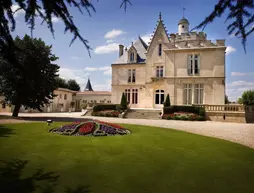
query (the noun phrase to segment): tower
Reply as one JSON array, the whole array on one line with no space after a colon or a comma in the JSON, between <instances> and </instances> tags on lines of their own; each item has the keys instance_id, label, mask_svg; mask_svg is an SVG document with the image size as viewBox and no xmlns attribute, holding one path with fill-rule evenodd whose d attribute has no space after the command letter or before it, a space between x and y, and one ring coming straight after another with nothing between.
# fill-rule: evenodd
<instances>
[{"instance_id":1,"label":"tower","mask_svg":"<svg viewBox=\"0 0 254 193\"><path fill-rule=\"evenodd\" d=\"M184 34L188 34L189 32L189 21L185 18L183 17L178 23L178 33L179 35Z\"/></svg>"},{"instance_id":2,"label":"tower","mask_svg":"<svg viewBox=\"0 0 254 193\"><path fill-rule=\"evenodd\" d=\"M93 91L90 80L90 79L89 77L85 88L84 91Z\"/></svg>"}]
</instances>

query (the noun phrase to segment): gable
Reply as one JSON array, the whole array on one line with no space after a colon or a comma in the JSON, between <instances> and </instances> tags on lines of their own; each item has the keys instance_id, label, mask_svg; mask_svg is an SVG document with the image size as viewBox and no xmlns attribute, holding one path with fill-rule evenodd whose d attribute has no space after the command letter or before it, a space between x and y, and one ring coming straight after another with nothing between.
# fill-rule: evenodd
<instances>
[{"instance_id":1,"label":"gable","mask_svg":"<svg viewBox=\"0 0 254 193\"><path fill-rule=\"evenodd\" d=\"M165 28L163 23L161 19L158 24L155 32L148 48L147 53L151 50L151 48L156 46L159 43L170 43L170 41Z\"/></svg>"}]
</instances>

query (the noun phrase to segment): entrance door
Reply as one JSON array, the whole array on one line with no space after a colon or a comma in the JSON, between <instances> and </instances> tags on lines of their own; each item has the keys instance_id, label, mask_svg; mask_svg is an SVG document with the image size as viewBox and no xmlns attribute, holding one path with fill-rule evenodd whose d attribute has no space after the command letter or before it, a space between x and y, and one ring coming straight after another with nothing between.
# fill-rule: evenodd
<instances>
[{"instance_id":1,"label":"entrance door","mask_svg":"<svg viewBox=\"0 0 254 193\"><path fill-rule=\"evenodd\" d=\"M157 108L161 109L163 107L164 99L165 99L164 96L164 90L157 90L155 91L154 102L154 107Z\"/></svg>"}]
</instances>

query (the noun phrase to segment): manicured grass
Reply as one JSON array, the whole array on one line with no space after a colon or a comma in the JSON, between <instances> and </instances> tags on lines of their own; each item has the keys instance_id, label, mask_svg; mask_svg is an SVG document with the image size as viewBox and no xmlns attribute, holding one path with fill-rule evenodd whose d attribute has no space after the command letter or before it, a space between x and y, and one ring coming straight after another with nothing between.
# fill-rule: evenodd
<instances>
[{"instance_id":1,"label":"manicured grass","mask_svg":"<svg viewBox=\"0 0 254 193\"><path fill-rule=\"evenodd\" d=\"M98 137L85 137L63 136L47 132L48 128L45 123L26 123L22 124L4 125L0 126L0 159L8 162L14 159L22 160L14 165L9 165L8 171L0 176L0 191L5 193L12 190L16 192L22 192L30 193L33 188L31 177L38 169L43 168L45 172L52 172L59 177L54 187L56 192L63 192L66 187L74 189L81 186L89 186L90 191L94 193L190 193L227 193L254 193L254 150L240 145L225 141L178 131L142 126L126 125L133 133L126 136ZM28 161L27 164L23 163L24 159ZM18 173L22 173L20 179ZM47 180L48 176L42 176ZM55 124L60 125L63 123L55 123ZM1 163L0 167L5 167ZM42 188L47 183L42 184ZM15 182L19 185L14 186ZM38 188L36 192L40 192ZM76 191L68 191L73 193ZM5 187L9 184L8 188Z\"/></svg>"}]
</instances>

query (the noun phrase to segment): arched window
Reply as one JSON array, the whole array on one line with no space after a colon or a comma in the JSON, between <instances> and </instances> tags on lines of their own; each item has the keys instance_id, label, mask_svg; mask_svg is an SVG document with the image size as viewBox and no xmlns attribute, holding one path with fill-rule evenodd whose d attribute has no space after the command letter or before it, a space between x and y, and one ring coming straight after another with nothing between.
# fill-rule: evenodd
<instances>
[{"instance_id":1,"label":"arched window","mask_svg":"<svg viewBox=\"0 0 254 193\"><path fill-rule=\"evenodd\" d=\"M155 104L163 104L164 102L164 90L156 90L155 93Z\"/></svg>"}]
</instances>

